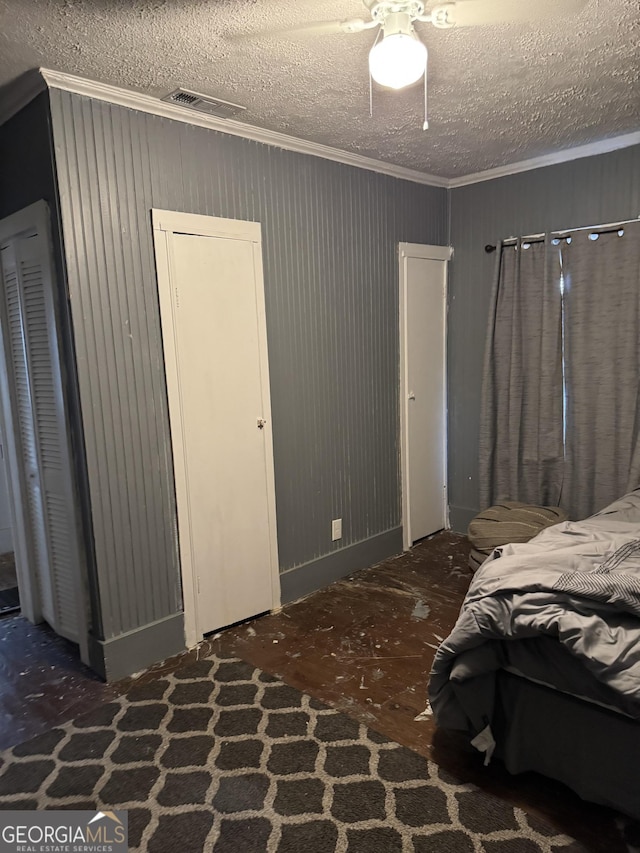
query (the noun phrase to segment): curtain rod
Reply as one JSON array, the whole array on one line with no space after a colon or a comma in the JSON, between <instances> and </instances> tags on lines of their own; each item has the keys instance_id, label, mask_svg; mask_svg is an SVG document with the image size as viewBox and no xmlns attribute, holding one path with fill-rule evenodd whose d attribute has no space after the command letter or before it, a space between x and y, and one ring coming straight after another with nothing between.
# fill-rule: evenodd
<instances>
[{"instance_id":1,"label":"curtain rod","mask_svg":"<svg viewBox=\"0 0 640 853\"><path fill-rule=\"evenodd\" d=\"M565 239L573 233L581 231L587 231L596 232L600 234L615 232L625 225L640 221L640 217L634 219L592 226L585 226L577 228L559 230L550 232L549 236L561 239ZM544 242L546 238L546 234L538 234L520 238L523 242L532 243ZM511 245L518 241L518 237L510 237L501 242L504 245ZM486 244L484 252L491 253L497 250L497 245Z\"/></svg>"}]
</instances>

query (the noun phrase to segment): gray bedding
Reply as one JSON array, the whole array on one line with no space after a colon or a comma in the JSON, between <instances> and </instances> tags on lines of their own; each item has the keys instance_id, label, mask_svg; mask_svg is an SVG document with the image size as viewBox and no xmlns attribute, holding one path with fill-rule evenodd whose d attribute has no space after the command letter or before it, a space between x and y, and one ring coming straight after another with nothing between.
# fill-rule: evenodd
<instances>
[{"instance_id":1,"label":"gray bedding","mask_svg":"<svg viewBox=\"0 0 640 853\"><path fill-rule=\"evenodd\" d=\"M494 747L492 724L496 671L506 668L578 696L612 707L636 719L640 718L640 488L584 521L563 523L544 530L528 543L505 546L497 550L475 575L452 633L441 645L434 660L429 690L431 706L439 726L467 731L474 745L490 758Z\"/></svg>"}]
</instances>

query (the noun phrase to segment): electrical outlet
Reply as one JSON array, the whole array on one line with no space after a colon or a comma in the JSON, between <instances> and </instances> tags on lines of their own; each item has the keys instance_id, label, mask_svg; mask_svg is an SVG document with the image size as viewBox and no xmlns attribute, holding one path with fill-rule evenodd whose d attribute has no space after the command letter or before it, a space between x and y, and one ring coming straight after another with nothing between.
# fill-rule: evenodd
<instances>
[{"instance_id":1,"label":"electrical outlet","mask_svg":"<svg viewBox=\"0 0 640 853\"><path fill-rule=\"evenodd\" d=\"M332 520L331 528L332 536L332 541L336 541L342 538L342 518Z\"/></svg>"}]
</instances>

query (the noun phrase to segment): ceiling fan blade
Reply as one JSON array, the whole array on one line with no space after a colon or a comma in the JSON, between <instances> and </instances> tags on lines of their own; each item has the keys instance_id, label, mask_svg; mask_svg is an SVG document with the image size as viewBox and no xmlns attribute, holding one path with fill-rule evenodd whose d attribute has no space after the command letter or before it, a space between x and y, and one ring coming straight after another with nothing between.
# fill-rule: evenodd
<instances>
[{"instance_id":1,"label":"ceiling fan blade","mask_svg":"<svg viewBox=\"0 0 640 853\"><path fill-rule=\"evenodd\" d=\"M361 19L344 19L346 20L320 21L287 28L277 28L246 33L237 33L230 36L232 40L275 38L285 38L291 35L315 35L339 33L356 33L378 25L377 21L365 21Z\"/></svg>"},{"instance_id":2,"label":"ceiling fan blade","mask_svg":"<svg viewBox=\"0 0 640 853\"><path fill-rule=\"evenodd\" d=\"M506 23L516 21L537 20L551 16L570 15L582 9L588 0L538 0L534 3L527 0L457 0L433 8L432 15L437 26L438 9L446 9L446 26L464 27L469 26Z\"/></svg>"}]
</instances>

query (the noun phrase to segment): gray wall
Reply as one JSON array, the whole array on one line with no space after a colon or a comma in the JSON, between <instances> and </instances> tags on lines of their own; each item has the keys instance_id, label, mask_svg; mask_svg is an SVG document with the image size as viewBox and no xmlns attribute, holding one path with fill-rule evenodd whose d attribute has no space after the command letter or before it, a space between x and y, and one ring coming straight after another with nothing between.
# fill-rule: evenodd
<instances>
[{"instance_id":1,"label":"gray wall","mask_svg":"<svg viewBox=\"0 0 640 853\"><path fill-rule=\"evenodd\" d=\"M325 561L335 553L399 528L397 242L447 243L447 191L426 187L53 90L51 104L70 296L74 328L105 639L166 618L181 609L175 535L175 506L157 292L149 211L154 207L262 222L268 339L270 363L278 530L281 572L303 567L308 581L321 586L330 575ZM330 521L343 517L343 541L331 544Z\"/></svg>"},{"instance_id":2,"label":"gray wall","mask_svg":"<svg viewBox=\"0 0 640 853\"><path fill-rule=\"evenodd\" d=\"M478 511L478 447L482 365L490 294L496 254L485 254L484 246L508 237L635 218L640 215L640 145L624 150L578 160L455 189L450 192L451 218L450 240L454 250L450 284L449 345L449 492L452 527L465 531L470 518Z\"/></svg>"}]
</instances>

